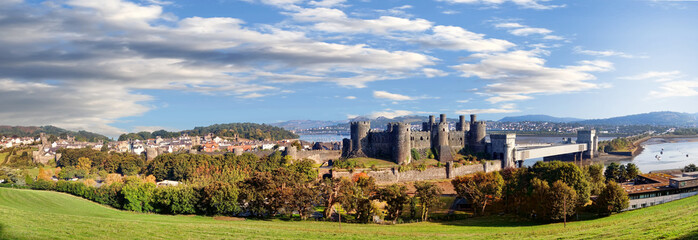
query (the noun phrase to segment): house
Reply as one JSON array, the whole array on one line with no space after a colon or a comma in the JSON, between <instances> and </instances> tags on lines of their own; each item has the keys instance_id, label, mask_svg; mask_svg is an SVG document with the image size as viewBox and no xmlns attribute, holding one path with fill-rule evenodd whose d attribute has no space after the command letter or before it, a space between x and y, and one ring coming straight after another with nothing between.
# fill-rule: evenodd
<instances>
[{"instance_id":1,"label":"house","mask_svg":"<svg viewBox=\"0 0 698 240\"><path fill-rule=\"evenodd\" d=\"M218 143L211 141L207 142L203 145L203 151L206 152L213 152L220 151L220 148Z\"/></svg>"},{"instance_id":2,"label":"house","mask_svg":"<svg viewBox=\"0 0 698 240\"><path fill-rule=\"evenodd\" d=\"M155 184L158 186L177 186L181 183L177 181L166 180L162 180L164 181L158 182Z\"/></svg>"}]
</instances>

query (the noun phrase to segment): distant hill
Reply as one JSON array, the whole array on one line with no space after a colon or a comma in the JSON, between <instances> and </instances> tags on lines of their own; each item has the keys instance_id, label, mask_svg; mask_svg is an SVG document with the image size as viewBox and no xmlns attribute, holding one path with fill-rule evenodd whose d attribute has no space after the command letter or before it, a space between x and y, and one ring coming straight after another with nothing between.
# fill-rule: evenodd
<instances>
[{"instance_id":1,"label":"distant hill","mask_svg":"<svg viewBox=\"0 0 698 240\"><path fill-rule=\"evenodd\" d=\"M664 111L662 112L654 112L639 114L616 117L604 119L598 119L579 121L579 123L586 125L644 125L665 126L688 127L694 127L698 126L698 114L697 114Z\"/></svg>"},{"instance_id":2,"label":"distant hill","mask_svg":"<svg viewBox=\"0 0 698 240\"><path fill-rule=\"evenodd\" d=\"M47 125L49 126L42 126L38 127L34 126L0 126L0 136L11 137L15 136L20 137L36 137L43 133L47 135L52 135L58 137L64 138L67 136L74 136L76 141L96 142L101 140L106 141L110 141L110 139L103 135L82 130L77 132L64 129L53 126Z\"/></svg>"},{"instance_id":3,"label":"distant hill","mask_svg":"<svg viewBox=\"0 0 698 240\"><path fill-rule=\"evenodd\" d=\"M211 133L217 136L224 137L233 137L237 135L238 137L246 139L261 140L267 139L271 140L294 139L299 138L299 136L283 128L265 124L247 123L229 123L227 124L216 124L204 127L196 127L191 130L185 130L177 132L171 132L162 130L151 132L144 132L123 134L119 137L119 141L124 141L130 139L141 140L153 138L159 136L165 138L177 137L183 134L187 134L191 136L203 136Z\"/></svg>"},{"instance_id":4,"label":"distant hill","mask_svg":"<svg viewBox=\"0 0 698 240\"><path fill-rule=\"evenodd\" d=\"M337 125L348 122L346 121L332 121L310 120L291 120L287 121L275 123L271 123L268 125L279 127L292 131L306 129L318 128Z\"/></svg>"},{"instance_id":5,"label":"distant hill","mask_svg":"<svg viewBox=\"0 0 698 240\"><path fill-rule=\"evenodd\" d=\"M499 120L499 122L527 122L525 121L532 122L560 122L558 123L574 122L583 121L584 119L575 118L561 117L555 117L547 115L522 115L524 116L519 116L505 117Z\"/></svg>"}]
</instances>

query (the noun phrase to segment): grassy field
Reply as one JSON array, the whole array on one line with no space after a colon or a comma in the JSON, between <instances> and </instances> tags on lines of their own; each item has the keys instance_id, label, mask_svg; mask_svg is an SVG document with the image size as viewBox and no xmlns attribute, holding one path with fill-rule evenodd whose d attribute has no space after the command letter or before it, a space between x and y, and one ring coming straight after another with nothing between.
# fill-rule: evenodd
<instances>
[{"instance_id":1,"label":"grassy field","mask_svg":"<svg viewBox=\"0 0 698 240\"><path fill-rule=\"evenodd\" d=\"M416 223L387 226L371 224L339 224L330 222L264 220L225 221L202 216L173 216L149 214L140 214L116 210L93 203L89 201L62 193L0 188L0 239L225 239L299 239L303 238L360 239L431 239L436 238L459 239L659 239L698 239L698 196L665 204L594 220L569 223L565 229L561 223L540 225L505 217L496 216L441 223Z\"/></svg>"},{"instance_id":2,"label":"grassy field","mask_svg":"<svg viewBox=\"0 0 698 240\"><path fill-rule=\"evenodd\" d=\"M11 154L8 152L2 152L4 153L0 153L0 166L2 166L5 162L7 155Z\"/></svg>"}]
</instances>

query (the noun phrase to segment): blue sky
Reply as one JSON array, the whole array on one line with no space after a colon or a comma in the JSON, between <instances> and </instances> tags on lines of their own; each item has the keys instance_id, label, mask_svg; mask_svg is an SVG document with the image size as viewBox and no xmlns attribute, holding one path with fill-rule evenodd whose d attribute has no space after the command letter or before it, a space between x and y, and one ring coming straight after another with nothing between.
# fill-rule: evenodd
<instances>
[{"instance_id":1,"label":"blue sky","mask_svg":"<svg viewBox=\"0 0 698 240\"><path fill-rule=\"evenodd\" d=\"M306 0L205 0L199 1L129 0L71 0L37 1L6 0L0 3L0 92L0 125L54 125L71 129L85 129L113 136L123 132L164 129L177 130L218 123L235 122L268 123L293 119L340 120L355 116L396 116L446 113L450 115L478 113L481 119L498 119L505 116L532 114L585 118L601 118L654 111L698 112L698 73L695 67L698 35L698 1L623 0L548 1L538 0L384 0L380 1Z\"/></svg>"}]
</instances>

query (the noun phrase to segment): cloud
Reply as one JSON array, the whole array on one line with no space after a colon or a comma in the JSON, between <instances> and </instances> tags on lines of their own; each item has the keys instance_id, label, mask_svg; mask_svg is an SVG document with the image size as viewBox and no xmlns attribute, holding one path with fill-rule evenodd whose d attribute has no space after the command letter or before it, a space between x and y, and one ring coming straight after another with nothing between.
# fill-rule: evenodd
<instances>
[{"instance_id":1,"label":"cloud","mask_svg":"<svg viewBox=\"0 0 698 240\"><path fill-rule=\"evenodd\" d=\"M370 118L374 118L383 117L391 119L398 117L412 115L420 113L407 110L396 110L386 109L385 111L381 111L373 112L367 116Z\"/></svg>"},{"instance_id":2,"label":"cloud","mask_svg":"<svg viewBox=\"0 0 698 240\"><path fill-rule=\"evenodd\" d=\"M485 100L491 103L495 103L511 101L518 101L532 99L532 97L530 96L522 95L510 94L512 95L503 94L505 95L500 95L491 97Z\"/></svg>"},{"instance_id":3,"label":"cloud","mask_svg":"<svg viewBox=\"0 0 698 240\"><path fill-rule=\"evenodd\" d=\"M653 98L658 98L681 97L685 97L698 96L698 80L687 81L681 80L683 81L675 81L665 82L661 85L657 91L650 91L649 96Z\"/></svg>"},{"instance_id":4,"label":"cloud","mask_svg":"<svg viewBox=\"0 0 698 240\"><path fill-rule=\"evenodd\" d=\"M541 2L546 2L550 0L436 0L438 1L450 3L455 4L479 4L486 5L492 7L497 7L503 3L510 2L515 4L523 8L542 10L546 10L563 7L566 5L546 5Z\"/></svg>"},{"instance_id":5,"label":"cloud","mask_svg":"<svg viewBox=\"0 0 698 240\"><path fill-rule=\"evenodd\" d=\"M38 125L51 124L71 129L88 129L102 133L117 134L123 130L109 126L122 118L141 115L153 108L147 105L153 98L138 92L144 90L166 90L231 95L243 98L254 98L279 92L277 85L301 82L327 82L349 87L365 87L368 82L403 78L423 73L422 68L433 64L437 59L424 54L406 51L392 51L370 47L364 44L349 44L333 43L317 40L303 32L262 25L250 27L240 19L221 17L210 18L192 17L178 19L170 13L166 13L160 5L166 2L137 3L118 0L71 0L56 4L29 5L19 1L3 3L0 13L7 21L0 21L0 75L5 88L1 89L4 106L13 106L0 108L0 118L5 124ZM406 28L425 21L409 20L405 23L390 18L376 19L377 24L387 24L383 30L377 27L372 31L391 31L393 23ZM289 0L266 0L266 4L275 4L291 10L301 1ZM16 89L31 89L21 93Z\"/></svg>"},{"instance_id":6,"label":"cloud","mask_svg":"<svg viewBox=\"0 0 698 240\"><path fill-rule=\"evenodd\" d=\"M387 99L395 101L400 101L415 100L415 98L409 96L391 93L384 91L374 91L373 94L374 98Z\"/></svg>"},{"instance_id":7,"label":"cloud","mask_svg":"<svg viewBox=\"0 0 698 240\"><path fill-rule=\"evenodd\" d=\"M342 11L338 9L324 8L304 8L290 14L294 20L302 22L314 22L313 28L318 31L341 33L369 33L382 35L391 32L399 31L408 32L420 32L431 28L432 23L424 19L411 19L389 16L382 16L376 19L366 19L350 18Z\"/></svg>"},{"instance_id":8,"label":"cloud","mask_svg":"<svg viewBox=\"0 0 698 240\"><path fill-rule=\"evenodd\" d=\"M619 57L632 59L633 58L649 58L646 56L638 56L629 54L622 52L610 50L599 51L589 50L584 49L579 46L577 46L573 49L575 53L593 56L606 57L610 57L615 56Z\"/></svg>"},{"instance_id":9,"label":"cloud","mask_svg":"<svg viewBox=\"0 0 698 240\"><path fill-rule=\"evenodd\" d=\"M658 71L650 71L648 72L647 72L631 76L620 77L619 79L628 80L645 80L652 79L659 82L668 81L681 78L685 76L679 71L666 71L662 72Z\"/></svg>"},{"instance_id":10,"label":"cloud","mask_svg":"<svg viewBox=\"0 0 698 240\"><path fill-rule=\"evenodd\" d=\"M462 115L475 114L486 114L507 113L520 112L519 110L515 109L515 105L511 104L505 104L500 106L500 108L496 108L476 109L467 109L456 111L456 114Z\"/></svg>"},{"instance_id":11,"label":"cloud","mask_svg":"<svg viewBox=\"0 0 698 240\"><path fill-rule=\"evenodd\" d=\"M312 5L320 7L343 7L346 0L322 0L320 1L310 1L309 4Z\"/></svg>"},{"instance_id":12,"label":"cloud","mask_svg":"<svg viewBox=\"0 0 698 240\"><path fill-rule=\"evenodd\" d=\"M357 97L353 96L346 96L345 99L352 100L357 99Z\"/></svg>"},{"instance_id":13,"label":"cloud","mask_svg":"<svg viewBox=\"0 0 698 240\"><path fill-rule=\"evenodd\" d=\"M429 35L425 35L416 39L411 40L422 44L428 47L440 48L450 50L465 50L473 52L489 52L504 51L516 45L505 40L491 38L487 39L484 34L480 34L474 33L460 27L454 26L443 26L439 25L432 28L433 33Z\"/></svg>"},{"instance_id":14,"label":"cloud","mask_svg":"<svg viewBox=\"0 0 698 240\"><path fill-rule=\"evenodd\" d=\"M425 68L423 69L422 69L425 76L429 78L437 77L441 77L448 76L449 74L443 71L438 69L429 68Z\"/></svg>"},{"instance_id":15,"label":"cloud","mask_svg":"<svg viewBox=\"0 0 698 240\"><path fill-rule=\"evenodd\" d=\"M509 29L508 32L513 35L518 36L522 36L539 35L543 36L543 39L548 40L564 40L564 38L556 35L552 35L553 31L549 29L543 28L531 27L515 22L500 22L493 25L497 28L502 28Z\"/></svg>"},{"instance_id":16,"label":"cloud","mask_svg":"<svg viewBox=\"0 0 698 240\"><path fill-rule=\"evenodd\" d=\"M549 53L544 50L537 49L533 50L519 50L502 53L483 53L473 54L468 58L480 60L479 62L456 65L452 67L461 72L462 77L477 77L489 82L484 88L484 93L495 95L487 100L494 103L496 102L531 99L526 95L537 94L556 94L600 88L602 86L589 81L597 78L590 72L601 72L613 70L613 64L606 61L580 61L577 65L558 67L551 67L545 66L545 60L541 57Z\"/></svg>"}]
</instances>

